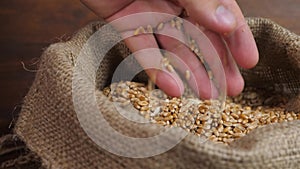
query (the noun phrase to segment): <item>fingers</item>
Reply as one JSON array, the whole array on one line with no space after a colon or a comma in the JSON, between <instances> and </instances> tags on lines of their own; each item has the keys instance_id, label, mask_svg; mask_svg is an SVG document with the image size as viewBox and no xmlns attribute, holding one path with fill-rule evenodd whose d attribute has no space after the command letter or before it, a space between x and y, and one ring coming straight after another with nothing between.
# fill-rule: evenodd
<instances>
[{"instance_id":1,"label":"fingers","mask_svg":"<svg viewBox=\"0 0 300 169\"><path fill-rule=\"evenodd\" d=\"M184 9L185 7L185 9L189 15L199 23L205 27L220 33L226 33L230 32L236 27L237 23L235 14L231 11L218 0L179 0L179 2Z\"/></svg>"},{"instance_id":2,"label":"fingers","mask_svg":"<svg viewBox=\"0 0 300 169\"><path fill-rule=\"evenodd\" d=\"M215 98L217 96L217 92L215 88L211 82L203 65L191 50L183 43L176 39L180 39L184 39L185 37L182 32L177 29L170 26L170 24L166 24L164 29L159 33L163 34L167 32L168 36L162 35L156 35L157 39L159 42L161 47L170 52L167 56L171 63L183 76L186 76L186 72L190 74L190 77L185 77L189 85L198 96L203 99ZM173 38L171 37L175 37L177 38Z\"/></svg>"},{"instance_id":3,"label":"fingers","mask_svg":"<svg viewBox=\"0 0 300 169\"><path fill-rule=\"evenodd\" d=\"M250 29L246 23L243 23L241 26L236 29L233 33L228 36L224 36L224 38L230 50L232 55L237 63L239 65L244 68L248 69L253 67L258 63L259 57L258 51L254 38Z\"/></svg>"},{"instance_id":4,"label":"fingers","mask_svg":"<svg viewBox=\"0 0 300 169\"><path fill-rule=\"evenodd\" d=\"M233 96L237 95L242 92L242 91L244 87L244 81L237 66L234 61L233 58L230 53L222 39L221 36L216 33L209 30L204 30L205 35L208 37L217 51L220 58L225 72L226 78L227 89L227 93L229 96Z\"/></svg>"},{"instance_id":5,"label":"fingers","mask_svg":"<svg viewBox=\"0 0 300 169\"><path fill-rule=\"evenodd\" d=\"M232 0L220 0L223 5L225 6L235 14L237 22L237 25L233 31L227 35L224 36L224 40L225 39L232 54L238 65L239 65L244 68L251 68L253 67L257 64L259 56L257 47L254 38L250 29L246 22L244 17L236 1Z\"/></svg>"},{"instance_id":6,"label":"fingers","mask_svg":"<svg viewBox=\"0 0 300 169\"><path fill-rule=\"evenodd\" d=\"M169 96L176 96L178 97L182 95L184 91L184 87L182 82L180 78L173 69L166 67L162 66L162 56L155 39L152 34L144 34L125 39L126 44L132 52L136 52L135 57L141 66L146 69L145 71L153 82L162 90ZM152 50L147 50L150 49Z\"/></svg>"},{"instance_id":7,"label":"fingers","mask_svg":"<svg viewBox=\"0 0 300 169\"><path fill-rule=\"evenodd\" d=\"M178 15L183 7L187 10L191 18L209 30L204 34L207 34L211 40L221 58L224 69L226 75L227 91L229 95L235 95L242 90L244 83L242 78L232 58L243 68L252 68L258 61L258 51L252 34L244 19L242 13L234 0L179 0L180 8L177 4L170 1L159 1L156 3L149 1L134 1L130 0L122 1L118 0L113 2L93 0L82 0L88 7L95 11L99 16L103 17L108 21L112 21L124 16L141 12L161 12ZM187 64L187 68L183 66L179 66L179 70L183 73L185 68L190 70L195 77L196 84L200 83L202 87L195 86L192 82L188 82L196 89L200 89L199 93L203 97L209 96L207 89L211 86L205 75L204 69L200 62L197 62L193 59L186 57L192 53L189 49L185 49L179 46L178 49L182 48L182 50L175 49L173 52ZM161 71L153 70L146 70L149 76L163 90L169 95L178 96L182 93L183 89L182 83L176 73L172 72L168 74ZM142 35L126 39L125 41L128 46L133 52L150 47L158 48L153 35ZM146 67L150 65L154 65L158 66L162 57L159 51L157 52L138 54L141 57L136 57L142 66ZM121 26L113 25L117 28L122 27L121 31L130 29L134 29L140 26L148 26L150 17L144 25L143 19L133 23L121 23ZM171 39L162 37L162 39L159 39L166 49L172 51L173 46L178 42L171 42ZM201 52L208 53L211 57L206 58L214 68L214 58L206 48ZM161 22L162 18L158 19L156 17L155 24L149 23L153 26L157 25L157 22ZM231 53L227 53L227 46ZM225 38L226 46L223 41ZM208 90L214 91L213 88ZM230 57L232 53L233 58ZM223 39L219 36L222 35ZM144 55L149 57L145 58ZM214 69L219 69L215 67Z\"/></svg>"},{"instance_id":8,"label":"fingers","mask_svg":"<svg viewBox=\"0 0 300 169\"><path fill-rule=\"evenodd\" d=\"M244 68L250 68L256 65L258 61L258 51L252 34L249 28L246 23L243 15L236 1L232 0L179 0L180 4L186 9L189 14L191 18L204 27L223 35L234 58L239 65Z\"/></svg>"},{"instance_id":9,"label":"fingers","mask_svg":"<svg viewBox=\"0 0 300 169\"><path fill-rule=\"evenodd\" d=\"M188 30L188 34L196 41L198 45L202 55L209 68L213 73L214 77L214 82L219 84L213 84L212 87L218 86L220 91L226 90L228 95L237 95L242 91L244 86L244 82L239 70L234 61L228 49L220 35L212 31L203 28L198 26L199 29L195 28L195 26L184 21L184 29ZM179 48L172 44L177 42L171 42L165 41L165 48L172 48L168 50L170 50L177 54L187 65L193 69L202 64L194 57L189 57L186 55L194 55L187 47L183 48L183 47ZM196 81L199 81L199 75L207 74L202 65L202 70L198 68L197 70L192 72L196 76ZM203 79L200 87L200 92L204 90L211 90L213 95L215 94L214 89L207 85L203 85ZM196 23L191 18L185 18L192 23ZM172 30L168 30L168 32L172 32ZM181 34L177 32L173 34ZM199 30L201 29L203 33ZM220 60L217 58L220 57Z\"/></svg>"}]
</instances>

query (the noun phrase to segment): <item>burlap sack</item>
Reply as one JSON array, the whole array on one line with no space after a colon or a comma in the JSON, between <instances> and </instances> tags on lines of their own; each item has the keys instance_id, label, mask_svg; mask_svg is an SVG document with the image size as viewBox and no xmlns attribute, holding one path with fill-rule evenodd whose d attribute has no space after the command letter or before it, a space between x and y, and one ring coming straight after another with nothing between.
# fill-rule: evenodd
<instances>
[{"instance_id":1,"label":"burlap sack","mask_svg":"<svg viewBox=\"0 0 300 169\"><path fill-rule=\"evenodd\" d=\"M244 137L227 146L210 142L200 143L196 136L190 135L174 148L167 152L153 157L140 159L121 157L110 153L96 145L86 134L80 126L74 110L72 99L72 80L73 68L78 54L83 45L102 23L92 23L76 33L70 41L51 45L42 55L39 68L34 82L24 101L21 113L15 127L15 132L27 145L33 151L41 158L44 167L49 168L142 168L225 168L229 169L236 168L300 168L300 121L271 125L257 129ZM297 105L297 96L299 92L300 82L299 74L300 68L300 40L298 36L266 19L250 18L248 22L254 34L260 53L260 63L255 69L243 72L247 84L255 87L281 93L288 94L291 99L290 105ZM119 44L107 56L98 70L97 79L96 97L99 108L114 127L120 130L125 134L142 137L150 136L156 131L156 127L139 127L118 116L114 107L98 89L104 87L108 82L117 62L121 60L122 56L127 56L128 50L123 44ZM90 89L82 87L77 91L83 95ZM97 117L92 117L91 125L97 125ZM122 140L115 140L111 145L118 144ZM108 34L107 39L112 38L112 34ZM79 99L86 99L78 95ZM147 147L152 145L143 145Z\"/></svg>"}]
</instances>

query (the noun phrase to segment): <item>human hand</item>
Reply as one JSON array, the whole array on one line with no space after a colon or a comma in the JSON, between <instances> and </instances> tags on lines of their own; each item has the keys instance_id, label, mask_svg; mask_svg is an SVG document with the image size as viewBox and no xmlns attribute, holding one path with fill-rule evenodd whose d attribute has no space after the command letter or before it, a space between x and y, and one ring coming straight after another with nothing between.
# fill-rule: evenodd
<instances>
[{"instance_id":1,"label":"human hand","mask_svg":"<svg viewBox=\"0 0 300 169\"><path fill-rule=\"evenodd\" d=\"M219 55L223 65L226 77L227 91L227 95L236 95L240 93L244 86L244 81L235 64L231 60L228 54L227 45L234 59L238 65L244 68L250 68L256 65L258 61L258 51L252 34L244 18L242 13L237 4L234 0L159 0L155 1L147 0L116 0L112 1L106 0L80 0L87 6L95 12L99 16L109 22L124 16L131 14L145 12L157 12L166 13L178 16L182 13L183 9L189 14L183 18L193 23L201 25L201 28L213 44ZM155 36L152 34L143 34L125 39L126 44L132 52L138 51L142 49L151 48L158 48L159 45L166 50L176 54L179 58L183 60L188 67L184 67L179 64L173 63L177 70L182 73L186 70L190 70L196 83L201 85L196 85L189 81L190 86L194 89L201 98L210 98L214 95L212 91L209 78L201 62L197 59L192 51L185 45L169 37L161 35ZM162 89L166 94L173 96L180 96L183 92L184 88L179 76L175 73L168 74L158 70L149 69L145 71L161 90ZM151 56L146 56L141 59L137 59L141 66L146 67L153 65L159 66L162 55L159 53L151 53ZM174 31L170 26L165 28Z\"/></svg>"}]
</instances>

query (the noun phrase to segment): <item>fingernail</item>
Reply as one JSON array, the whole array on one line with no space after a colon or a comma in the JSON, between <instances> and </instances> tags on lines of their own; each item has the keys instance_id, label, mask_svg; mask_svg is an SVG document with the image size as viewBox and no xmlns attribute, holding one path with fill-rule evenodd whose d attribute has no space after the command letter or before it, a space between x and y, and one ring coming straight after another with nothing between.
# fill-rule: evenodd
<instances>
[{"instance_id":1,"label":"fingernail","mask_svg":"<svg viewBox=\"0 0 300 169\"><path fill-rule=\"evenodd\" d=\"M232 12L225 8L224 6L220 5L216 10L216 16L217 20L221 23L219 24L227 25L231 27L234 25L235 25L236 21L235 17Z\"/></svg>"}]
</instances>

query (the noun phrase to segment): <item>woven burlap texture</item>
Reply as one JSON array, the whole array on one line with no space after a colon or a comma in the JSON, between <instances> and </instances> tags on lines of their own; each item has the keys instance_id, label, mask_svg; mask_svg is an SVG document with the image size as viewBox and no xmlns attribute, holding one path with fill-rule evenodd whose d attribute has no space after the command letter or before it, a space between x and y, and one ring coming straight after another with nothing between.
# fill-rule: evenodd
<instances>
[{"instance_id":1,"label":"woven burlap texture","mask_svg":"<svg viewBox=\"0 0 300 169\"><path fill-rule=\"evenodd\" d=\"M42 55L38 71L34 82L29 92L25 98L21 113L15 127L15 132L27 145L33 151L42 159L43 165L47 168L112 168L116 169L121 168L173 168L202 168L224 168L228 169L237 168L261 168L265 169L272 168L300 168L300 122L296 121L266 126L255 130L246 136L237 140L229 146L210 142L200 143L196 136L190 135L170 151L153 157L140 159L121 157L108 152L95 144L86 134L80 125L75 112L72 100L72 78L76 57L83 45L94 32L98 29L102 22L97 22L89 25L77 32L70 41L51 45ZM296 104L299 91L300 50L299 37L267 19L253 18L247 19L257 42L260 54L260 62L255 69L248 71L243 71L247 85L290 95L292 99L290 104ZM121 118L117 113L113 105L99 90L109 83L109 79L117 63L125 56L129 54L128 49L121 43L108 53L98 70L97 78L96 97L99 108L108 120L125 134L142 137L150 136L156 132L156 126L149 127L140 127ZM91 90L83 87L78 92L83 94L78 98L84 100L84 92ZM91 118L90 123L97 126L97 118ZM111 38L113 34L107 34L107 40ZM117 140L111 145L118 144L121 140Z\"/></svg>"}]
</instances>

